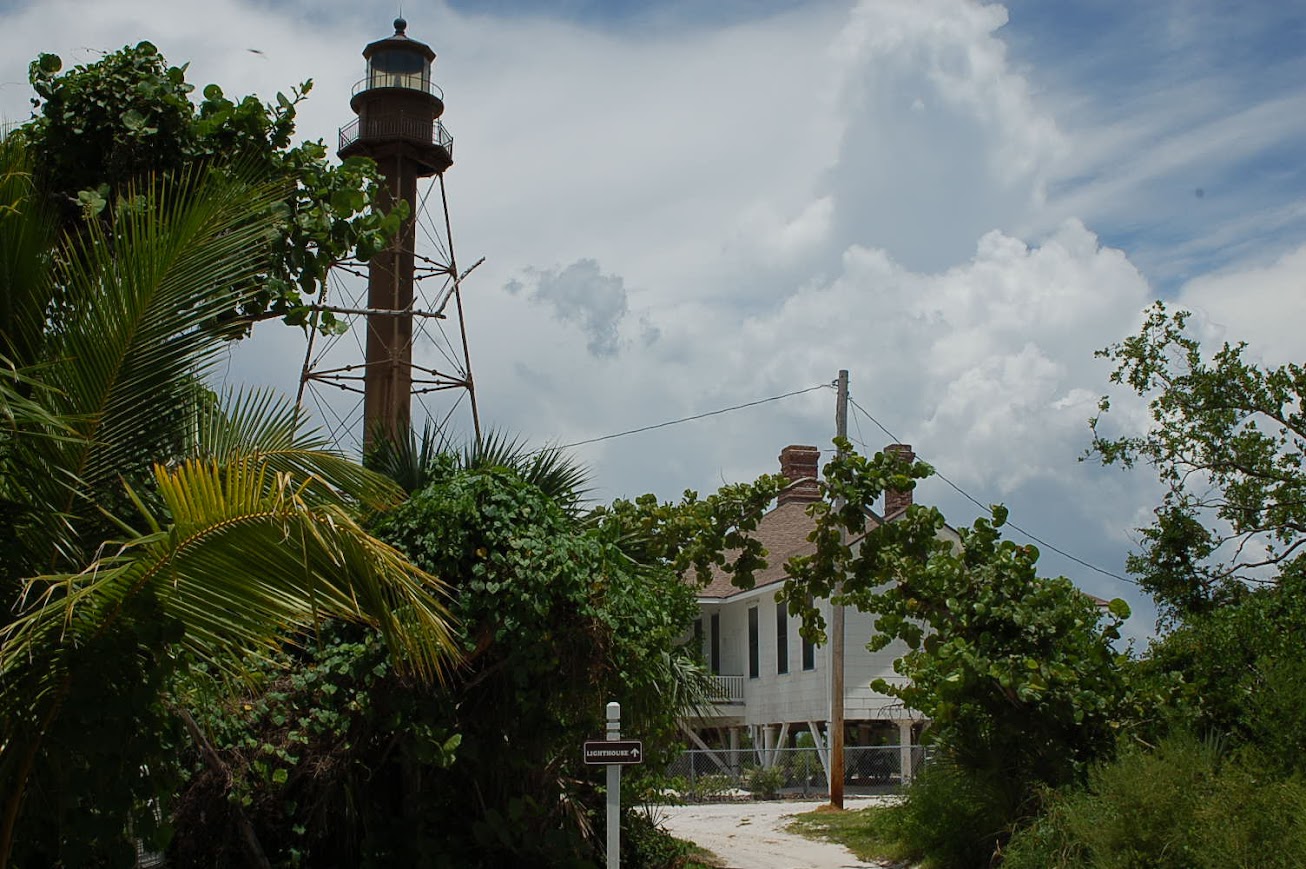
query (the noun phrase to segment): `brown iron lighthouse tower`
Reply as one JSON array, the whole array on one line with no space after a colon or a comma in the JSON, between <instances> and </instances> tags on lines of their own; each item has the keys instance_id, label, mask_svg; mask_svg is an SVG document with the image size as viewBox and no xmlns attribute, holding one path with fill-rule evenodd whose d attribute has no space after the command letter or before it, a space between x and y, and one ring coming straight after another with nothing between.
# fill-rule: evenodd
<instances>
[{"instance_id":1,"label":"brown iron lighthouse tower","mask_svg":"<svg viewBox=\"0 0 1306 869\"><path fill-rule=\"evenodd\" d=\"M406 35L407 21L397 18L392 36L367 44L362 53L366 61L366 76L354 86L350 104L357 118L339 131L339 157L367 156L374 160L385 182L380 205L387 212L402 200L410 211L389 247L377 253L367 264L366 306L320 305L322 309L364 318L366 324L365 357L361 375L363 444L365 454L378 437L406 440L412 425L412 396L445 390L466 390L477 439L480 433L461 306L460 276L453 252L444 174L453 162L453 142L440 119L445 109L442 90L431 80L435 53L429 46ZM322 368L313 362L311 345L304 369L304 382L326 383L359 393L357 364ZM430 339L444 357L437 368L414 364L415 322L419 336L429 328L439 333ZM432 249L427 256L418 252L418 226ZM427 211L427 201L438 184L440 202ZM457 323L447 322L451 302ZM421 224L422 218L436 218L429 227ZM419 182L425 182L425 194L419 196ZM423 291L423 283L437 287Z\"/></svg>"}]
</instances>

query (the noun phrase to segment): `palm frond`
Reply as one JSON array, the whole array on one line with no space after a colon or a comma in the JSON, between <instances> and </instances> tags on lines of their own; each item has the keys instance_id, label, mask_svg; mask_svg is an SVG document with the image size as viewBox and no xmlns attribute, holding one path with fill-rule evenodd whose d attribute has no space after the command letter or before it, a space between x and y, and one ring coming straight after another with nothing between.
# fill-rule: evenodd
<instances>
[{"instance_id":1,"label":"palm frond","mask_svg":"<svg viewBox=\"0 0 1306 869\"><path fill-rule=\"evenodd\" d=\"M453 456L457 462L451 466L469 470L507 469L544 492L570 513L577 512L587 493L588 471L554 446L532 451L518 438L511 438L501 432L491 431L480 441L470 441L458 451L443 432L428 423L419 435L413 430L406 439L377 438L367 461L369 467L393 480L408 493L415 492L435 482L439 456Z\"/></svg>"},{"instance_id":2,"label":"palm frond","mask_svg":"<svg viewBox=\"0 0 1306 869\"><path fill-rule=\"evenodd\" d=\"M31 579L24 615L0 632L0 677L10 682L14 672L41 660L45 674L39 696L72 676L66 666L77 648L122 620L132 599L148 594L185 630L179 645L194 658L221 670L239 670L244 657L266 651L328 617L363 622L375 626L395 652L397 666L425 680L439 679L456 652L443 582L411 565L399 552L370 536L338 505L305 502L302 481L250 459L222 466L206 461L189 461L175 468L156 467L155 484L173 524L102 555L83 572ZM12 699L19 704L32 702L30 697ZM0 714L16 712L0 705Z\"/></svg>"},{"instance_id":3,"label":"palm frond","mask_svg":"<svg viewBox=\"0 0 1306 869\"><path fill-rule=\"evenodd\" d=\"M0 562L0 577L29 575L44 560L48 560L51 542L58 544L69 537L70 523L62 508L82 486L81 481L57 466L40 468L34 473L31 465L24 463L31 444L42 444L47 447L79 440L78 428L84 419L61 416L49 408L51 387L42 380L40 366L19 368L0 354Z\"/></svg>"},{"instance_id":4,"label":"palm frond","mask_svg":"<svg viewBox=\"0 0 1306 869\"><path fill-rule=\"evenodd\" d=\"M31 155L21 135L0 134L0 352L17 366L25 367L39 360L47 314L53 301L52 253L57 232L53 218L33 184Z\"/></svg>"},{"instance_id":5,"label":"palm frond","mask_svg":"<svg viewBox=\"0 0 1306 869\"><path fill-rule=\"evenodd\" d=\"M393 481L407 493L417 492L433 482L432 474L437 456L448 453L452 446L442 431L428 420L424 425L420 435L413 429L409 430L407 437L395 438L383 433L374 439L372 449L365 462L369 468Z\"/></svg>"},{"instance_id":6,"label":"palm frond","mask_svg":"<svg viewBox=\"0 0 1306 869\"><path fill-rule=\"evenodd\" d=\"M75 441L23 440L15 443L23 467L47 469L49 478L32 480L35 499L59 506L55 513L76 517L96 516L122 476L148 478L151 461L178 451L200 378L223 350L226 338L213 325L239 305L267 264L269 240L276 226L273 210L280 188L213 174L174 182L156 180L117 215L112 233L95 221L67 241L54 272L60 295L57 315L50 318L42 351L46 361L40 377L49 387L47 406L53 414L80 420ZM67 549L72 558L58 555L52 565L72 566L85 558L74 536L46 542L51 555ZM76 491L66 488L68 479L81 481Z\"/></svg>"},{"instance_id":7,"label":"palm frond","mask_svg":"<svg viewBox=\"0 0 1306 869\"><path fill-rule=\"evenodd\" d=\"M42 378L40 366L19 367L8 357L0 352L0 437L11 439L27 433L37 437L64 439L77 439L76 429L83 419L56 414L48 406L49 402L44 400L52 389Z\"/></svg>"},{"instance_id":8,"label":"palm frond","mask_svg":"<svg viewBox=\"0 0 1306 869\"><path fill-rule=\"evenodd\" d=\"M276 227L272 207L282 191L274 185L253 185L213 173L198 179L152 182L132 207L121 210L111 234L96 222L71 240L57 276L68 298L48 353L58 364L52 381L66 398L68 409L95 418L86 435L91 448L68 459L78 462L83 477L92 488L115 480L125 467L149 467L143 456L157 455L159 444L173 445L194 381L207 371L225 345L226 336L213 325L253 293L254 279L268 268L269 240Z\"/></svg>"},{"instance_id":9,"label":"palm frond","mask_svg":"<svg viewBox=\"0 0 1306 869\"><path fill-rule=\"evenodd\" d=\"M711 713L711 708L718 691L716 680L703 662L693 655L684 647L662 651L658 666L659 676L655 683L655 689L660 696L660 702L664 708L672 708L681 716L708 717Z\"/></svg>"},{"instance_id":10,"label":"palm frond","mask_svg":"<svg viewBox=\"0 0 1306 869\"><path fill-rule=\"evenodd\" d=\"M319 496L327 500L337 500L342 496L374 510L387 509L403 499L403 489L385 474L366 469L333 447L328 439L319 432L307 429L292 402L269 390L228 391L221 398L197 403L192 442L185 451L189 456L221 463L252 457L265 464L273 471L290 474L307 482L303 497Z\"/></svg>"},{"instance_id":11,"label":"palm frond","mask_svg":"<svg viewBox=\"0 0 1306 869\"><path fill-rule=\"evenodd\" d=\"M575 512L583 502L589 477L588 470L556 447L548 446L531 452L519 438L511 438L501 432L491 431L479 442L474 442L465 447L462 456L462 465L469 470L498 467L511 469L525 481L535 486L555 500L569 512Z\"/></svg>"}]
</instances>

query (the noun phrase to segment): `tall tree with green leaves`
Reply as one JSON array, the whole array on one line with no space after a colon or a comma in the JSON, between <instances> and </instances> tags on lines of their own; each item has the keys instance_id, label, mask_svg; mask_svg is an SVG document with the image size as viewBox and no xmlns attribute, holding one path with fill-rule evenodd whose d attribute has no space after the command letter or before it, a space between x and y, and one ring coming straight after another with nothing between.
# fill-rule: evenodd
<instances>
[{"instance_id":1,"label":"tall tree with green leaves","mask_svg":"<svg viewBox=\"0 0 1306 869\"><path fill-rule=\"evenodd\" d=\"M970 790L976 804L964 809L977 834L966 846L975 865L983 865L1014 824L1035 811L1038 789L1081 780L1093 762L1111 754L1120 728L1135 716L1122 670L1124 656L1113 647L1129 609L1123 600L1112 600L1105 611L1064 577L1047 578L1037 574L1038 549L1002 538L1007 510L998 506L968 527L950 530L938 509L915 503L892 522L871 523L867 512L886 490L908 491L934 471L924 462L907 463L895 454L858 455L847 440L837 439L838 455L823 469L823 499L808 508L815 521L813 555L791 558L782 597L804 616L803 634L824 641L824 621L813 600L828 599L875 615L875 631L867 646L878 651L899 640L907 649L893 665L902 682L875 681L873 689L899 699L930 722L928 733L940 761L957 771L953 784Z\"/></svg>"},{"instance_id":2,"label":"tall tree with green leaves","mask_svg":"<svg viewBox=\"0 0 1306 869\"><path fill-rule=\"evenodd\" d=\"M1148 425L1143 433L1110 434L1112 401L1103 398L1091 452L1106 464L1151 466L1165 489L1153 523L1140 531L1143 547L1129 557L1128 566L1158 603L1162 626L1168 629L1143 662L1145 673L1180 674L1187 684L1186 701L1172 709L1176 719L1203 732L1213 732L1258 751L1279 771L1300 769L1306 752L1306 717L1301 687L1306 677L1299 650L1306 628L1306 368L1296 363L1268 367L1251 361L1248 344L1223 342L1214 352L1204 349L1190 326L1191 314L1157 303L1147 311L1139 333L1100 352L1116 366L1110 379L1147 401Z\"/></svg>"},{"instance_id":3,"label":"tall tree with green leaves","mask_svg":"<svg viewBox=\"0 0 1306 869\"><path fill-rule=\"evenodd\" d=\"M1145 433L1111 436L1106 432L1110 398L1101 399L1101 414L1095 419L1092 451L1104 464L1152 465L1166 490L1152 526L1143 530L1143 550L1129 559L1128 567L1156 597L1164 616L1178 619L1211 611L1244 595L1250 588L1277 584L1284 574L1301 575L1306 561L1306 368L1294 363L1266 368L1248 361L1246 342L1226 343L1209 356L1188 329L1189 312L1171 312L1159 301L1148 312L1140 333L1098 353L1116 364L1110 380L1146 399L1151 424Z\"/></svg>"},{"instance_id":4,"label":"tall tree with green leaves","mask_svg":"<svg viewBox=\"0 0 1306 869\"><path fill-rule=\"evenodd\" d=\"M105 54L99 61L64 70L60 57L43 53L29 66L35 116L17 132L32 145L35 178L53 218L63 229L75 229L89 219L110 227L117 202L150 177L201 169L225 171L227 167L281 185L272 211L268 242L259 253L260 270L246 278L248 286L237 288L238 303L213 313L236 336L260 319L277 315L296 325L310 322L309 304L324 286L329 268L345 257L367 260L391 238L409 205L402 205L387 214L376 206L380 185L375 165L367 158L351 158L333 166L321 141L293 142L297 107L313 86L310 80L266 104L256 97L229 98L218 84L206 84L195 101L195 87L186 80L187 66L171 66L152 43L144 42ZM321 329L340 331L345 325L320 311L311 318Z\"/></svg>"},{"instance_id":5,"label":"tall tree with green leaves","mask_svg":"<svg viewBox=\"0 0 1306 869\"><path fill-rule=\"evenodd\" d=\"M202 384L226 343L208 324L218 313L254 303L258 277L273 267L286 181L199 168L170 177L150 176L120 191L107 216L62 233L39 181L25 136L0 140L0 283L8 314L0 327L0 538L5 541L3 592L7 612L0 638L0 864L131 865L134 836L150 839L159 818L148 802L161 797L177 727L165 696L175 674L199 662L229 677L330 616L371 625L390 643L398 668L434 681L455 654L440 582L365 531L354 517L357 505L385 506L401 500L402 492L302 431L291 408L260 396L217 397Z\"/></svg>"}]
</instances>

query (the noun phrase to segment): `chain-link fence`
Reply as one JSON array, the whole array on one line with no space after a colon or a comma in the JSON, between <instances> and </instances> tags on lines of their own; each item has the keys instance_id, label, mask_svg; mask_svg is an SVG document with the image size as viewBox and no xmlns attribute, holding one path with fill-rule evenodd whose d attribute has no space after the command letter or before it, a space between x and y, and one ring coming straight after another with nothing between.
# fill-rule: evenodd
<instances>
[{"instance_id":1,"label":"chain-link fence","mask_svg":"<svg viewBox=\"0 0 1306 869\"><path fill-rule=\"evenodd\" d=\"M814 797L828 795L829 790L824 763L816 748L801 748L718 750L686 750L668 768L669 788L684 799L693 802L741 796L743 792L766 797L783 796ZM844 793L855 795L893 793L899 791L905 782L903 774L904 758L908 759L908 782L926 762L926 748L918 745L905 749L900 746L849 746L844 749Z\"/></svg>"}]
</instances>

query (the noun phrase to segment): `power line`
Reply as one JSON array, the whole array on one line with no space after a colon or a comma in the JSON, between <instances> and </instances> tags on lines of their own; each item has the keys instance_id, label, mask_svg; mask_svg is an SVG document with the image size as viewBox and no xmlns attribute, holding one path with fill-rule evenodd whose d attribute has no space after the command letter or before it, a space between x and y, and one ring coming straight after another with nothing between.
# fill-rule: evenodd
<instances>
[{"instance_id":1,"label":"power line","mask_svg":"<svg viewBox=\"0 0 1306 869\"><path fill-rule=\"evenodd\" d=\"M1138 581L1094 565L1046 541L1021 527L1009 519L1005 524L1040 545L1066 558L1075 563L1109 577L1128 583L1136 585ZM952 481L936 468L934 476L936 476L959 494L984 511L990 510L991 506L982 503ZM848 402L896 443L902 443L900 439L850 397ZM872 448L863 443L861 445L868 450Z\"/></svg>"},{"instance_id":2,"label":"power line","mask_svg":"<svg viewBox=\"0 0 1306 869\"><path fill-rule=\"evenodd\" d=\"M668 421L571 443L560 445L556 449L565 449L599 442L658 429L740 410L793 397L822 389L832 388L831 384L825 383L803 389L745 403Z\"/></svg>"}]
</instances>

